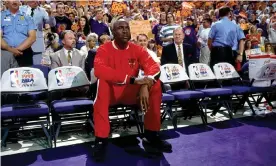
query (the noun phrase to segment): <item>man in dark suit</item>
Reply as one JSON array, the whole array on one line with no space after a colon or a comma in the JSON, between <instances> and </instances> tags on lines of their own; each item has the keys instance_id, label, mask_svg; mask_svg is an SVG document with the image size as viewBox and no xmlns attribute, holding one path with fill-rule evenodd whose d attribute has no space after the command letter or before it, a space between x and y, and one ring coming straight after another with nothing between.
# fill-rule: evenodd
<instances>
[{"instance_id":1,"label":"man in dark suit","mask_svg":"<svg viewBox=\"0 0 276 166\"><path fill-rule=\"evenodd\" d=\"M186 70L187 71L189 65L196 62L196 55L192 48L192 46L188 44L183 43L184 39L185 36L182 28L180 27L175 29L173 35L174 39L174 43L168 45L164 47L163 48L161 58L161 65L168 64L179 64L185 68Z\"/></svg>"},{"instance_id":2,"label":"man in dark suit","mask_svg":"<svg viewBox=\"0 0 276 166\"><path fill-rule=\"evenodd\" d=\"M188 44L183 43L184 39L185 36L182 28L180 27L175 29L173 34L174 42L164 47L163 48L161 58L161 65L170 64L179 64L184 67L187 73L188 71L188 66L193 63L196 63L196 54L193 50L192 46ZM179 83L177 84L170 85L172 90L177 90L181 89L186 88L186 84L184 83Z\"/></svg>"}]
</instances>

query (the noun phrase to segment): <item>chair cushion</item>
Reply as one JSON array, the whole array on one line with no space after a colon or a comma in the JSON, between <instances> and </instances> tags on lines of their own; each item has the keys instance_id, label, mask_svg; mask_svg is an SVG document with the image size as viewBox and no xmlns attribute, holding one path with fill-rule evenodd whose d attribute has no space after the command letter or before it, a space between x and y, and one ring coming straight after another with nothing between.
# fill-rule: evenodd
<instances>
[{"instance_id":1,"label":"chair cushion","mask_svg":"<svg viewBox=\"0 0 276 166\"><path fill-rule=\"evenodd\" d=\"M162 102L174 101L174 96L166 93L163 93L162 96Z\"/></svg>"},{"instance_id":2,"label":"chair cushion","mask_svg":"<svg viewBox=\"0 0 276 166\"><path fill-rule=\"evenodd\" d=\"M38 102L33 104L31 105L33 106L29 105L29 106L26 104L13 104L3 105L1 108L1 117L2 119L16 117L24 117L39 116L43 116L49 114L49 109L46 103L44 102ZM31 107L34 106L36 107Z\"/></svg>"},{"instance_id":3,"label":"chair cushion","mask_svg":"<svg viewBox=\"0 0 276 166\"><path fill-rule=\"evenodd\" d=\"M232 90L231 89L221 88L211 88L209 89L196 89L199 91L203 92L205 96L211 97L218 96L223 96L230 95L232 94Z\"/></svg>"},{"instance_id":4,"label":"chair cushion","mask_svg":"<svg viewBox=\"0 0 276 166\"><path fill-rule=\"evenodd\" d=\"M223 88L231 89L234 95L235 94L241 94L248 93L249 92L251 87L245 86L228 86Z\"/></svg>"},{"instance_id":5,"label":"chair cushion","mask_svg":"<svg viewBox=\"0 0 276 166\"><path fill-rule=\"evenodd\" d=\"M272 91L274 88L272 87L250 87L250 92L253 93L259 93Z\"/></svg>"},{"instance_id":6,"label":"chair cushion","mask_svg":"<svg viewBox=\"0 0 276 166\"><path fill-rule=\"evenodd\" d=\"M80 112L84 112L89 110L92 109L93 103L93 101L88 99L79 99L75 100L56 100L51 103L52 111L56 112L57 113L69 113Z\"/></svg>"},{"instance_id":7,"label":"chair cushion","mask_svg":"<svg viewBox=\"0 0 276 166\"><path fill-rule=\"evenodd\" d=\"M176 98L174 99L181 100L188 100L192 98L194 99L195 98L202 98L204 97L204 93L203 93L199 91L183 90L178 90L176 91L169 91L168 93L174 96Z\"/></svg>"}]
</instances>

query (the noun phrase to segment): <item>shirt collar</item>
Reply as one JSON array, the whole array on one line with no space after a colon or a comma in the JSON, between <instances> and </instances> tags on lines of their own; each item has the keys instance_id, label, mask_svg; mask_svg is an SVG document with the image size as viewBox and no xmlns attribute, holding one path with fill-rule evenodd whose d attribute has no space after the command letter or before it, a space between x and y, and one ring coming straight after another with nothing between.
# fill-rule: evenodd
<instances>
[{"instance_id":1,"label":"shirt collar","mask_svg":"<svg viewBox=\"0 0 276 166\"><path fill-rule=\"evenodd\" d=\"M18 10L15 14L16 15L24 15L22 11ZM7 15L12 15L12 14L8 8L6 15L9 16Z\"/></svg>"},{"instance_id":2,"label":"shirt collar","mask_svg":"<svg viewBox=\"0 0 276 166\"><path fill-rule=\"evenodd\" d=\"M112 46L117 50L119 50L115 43L115 40L112 41ZM125 50L127 50L129 47L129 43L128 45Z\"/></svg>"},{"instance_id":3,"label":"shirt collar","mask_svg":"<svg viewBox=\"0 0 276 166\"><path fill-rule=\"evenodd\" d=\"M63 47L65 55L68 56L68 51L71 51L71 55L72 57L73 48L72 50L68 50L64 48Z\"/></svg>"},{"instance_id":4,"label":"shirt collar","mask_svg":"<svg viewBox=\"0 0 276 166\"><path fill-rule=\"evenodd\" d=\"M175 46L178 47L179 45L174 42ZM181 49L182 47L182 45L184 44L180 44Z\"/></svg>"}]
</instances>

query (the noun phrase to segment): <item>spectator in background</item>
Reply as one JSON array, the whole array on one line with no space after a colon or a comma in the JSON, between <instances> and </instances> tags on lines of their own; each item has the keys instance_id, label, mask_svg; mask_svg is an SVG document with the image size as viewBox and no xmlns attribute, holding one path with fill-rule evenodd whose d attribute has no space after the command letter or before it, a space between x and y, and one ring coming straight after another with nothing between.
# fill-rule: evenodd
<instances>
[{"instance_id":1,"label":"spectator in background","mask_svg":"<svg viewBox=\"0 0 276 166\"><path fill-rule=\"evenodd\" d=\"M246 40L245 43L243 55L243 59L242 64L243 65L247 62L248 62L249 57L248 56L250 55L246 55L246 51L252 49L251 41L250 40Z\"/></svg>"},{"instance_id":2,"label":"spectator in background","mask_svg":"<svg viewBox=\"0 0 276 166\"><path fill-rule=\"evenodd\" d=\"M268 54L275 55L274 48L273 50L272 44L268 43L265 45L265 52Z\"/></svg>"},{"instance_id":3,"label":"spectator in background","mask_svg":"<svg viewBox=\"0 0 276 166\"><path fill-rule=\"evenodd\" d=\"M154 39L150 39L152 40L149 40L147 48L157 54L157 50L156 41Z\"/></svg>"},{"instance_id":4,"label":"spectator in background","mask_svg":"<svg viewBox=\"0 0 276 166\"><path fill-rule=\"evenodd\" d=\"M162 42L160 38L160 32L163 26L166 25L166 13L162 12L160 15L160 19L159 24L155 25L153 29L152 30L153 35L154 33L155 40L157 44L158 45L162 46Z\"/></svg>"},{"instance_id":5,"label":"spectator in background","mask_svg":"<svg viewBox=\"0 0 276 166\"><path fill-rule=\"evenodd\" d=\"M255 26L258 28L261 28L263 31L261 36L266 37L264 38L268 39L268 31L267 33L268 24L266 23L267 17L265 16L264 15L261 19L261 23L259 23Z\"/></svg>"},{"instance_id":6,"label":"spectator in background","mask_svg":"<svg viewBox=\"0 0 276 166\"><path fill-rule=\"evenodd\" d=\"M58 33L59 35L65 30L71 30L72 23L71 20L64 15L65 7L63 3L62 2L58 2L56 5L57 11L57 16L55 17L56 21L56 26L54 30L52 31Z\"/></svg>"},{"instance_id":7,"label":"spectator in background","mask_svg":"<svg viewBox=\"0 0 276 166\"><path fill-rule=\"evenodd\" d=\"M137 37L137 44L141 46L145 49L146 49L149 54L153 59L153 60L159 64L160 64L160 61L156 54L157 53L155 53L151 50L147 48L148 44L148 39L147 35L143 34L139 34Z\"/></svg>"},{"instance_id":8,"label":"spectator in background","mask_svg":"<svg viewBox=\"0 0 276 166\"><path fill-rule=\"evenodd\" d=\"M256 26L252 25L249 30L249 34L246 35L246 39L251 41L252 47L252 48L256 48L260 47L258 45L260 44L261 36L257 31Z\"/></svg>"},{"instance_id":9,"label":"spectator in background","mask_svg":"<svg viewBox=\"0 0 276 166\"><path fill-rule=\"evenodd\" d=\"M77 39L77 44L76 48L79 49L83 46L84 46L86 41L86 37L90 34L90 28L88 20L86 16L81 16L77 24L73 25L75 33L76 33Z\"/></svg>"},{"instance_id":10,"label":"spectator in background","mask_svg":"<svg viewBox=\"0 0 276 166\"><path fill-rule=\"evenodd\" d=\"M80 50L83 56L84 55L86 58L88 54L88 51L93 49L96 50L97 43L98 39L98 35L94 33L89 34L86 38L86 45L82 46Z\"/></svg>"},{"instance_id":11,"label":"spectator in background","mask_svg":"<svg viewBox=\"0 0 276 166\"><path fill-rule=\"evenodd\" d=\"M104 34L110 35L110 33L107 25L103 22L102 23L103 19L103 11L101 8L96 10L96 16L94 18L90 18L90 24L91 32L95 33L99 36L102 36L100 35Z\"/></svg>"},{"instance_id":12,"label":"spectator in background","mask_svg":"<svg viewBox=\"0 0 276 166\"><path fill-rule=\"evenodd\" d=\"M20 66L20 67L33 66L33 52L31 48L32 44L36 41L36 27L33 20L30 16L25 15L24 13L19 10L20 2L18 1L13 1L9 0L11 1L6 1L6 5L8 9L2 12L1 13L1 72L4 72L10 68ZM16 59L17 63L13 60Z\"/></svg>"},{"instance_id":13,"label":"spectator in background","mask_svg":"<svg viewBox=\"0 0 276 166\"><path fill-rule=\"evenodd\" d=\"M45 27L45 24L49 24L50 27L54 27L56 25L56 21L54 17L51 15L51 11L49 10L46 11L45 9L39 6L39 2L37 1L29 1L27 2L28 6L22 6L21 10L25 12L26 14L27 15L33 18L35 24L37 29L36 34L36 40L33 44L32 46L33 56L33 64L41 64L42 60L42 54L45 50L44 40L43 31L43 27Z\"/></svg>"},{"instance_id":14,"label":"spectator in background","mask_svg":"<svg viewBox=\"0 0 276 166\"><path fill-rule=\"evenodd\" d=\"M85 65L85 71L89 79L90 79L91 76L90 73L92 69L93 67L94 69L94 61L96 54L96 50L94 49L92 49L88 51L88 54L86 58ZM111 41L109 36L104 34L105 35L100 36L99 39L100 46L106 43ZM95 96L96 93L96 85L95 85L93 86L92 87L92 92Z\"/></svg>"},{"instance_id":15,"label":"spectator in background","mask_svg":"<svg viewBox=\"0 0 276 166\"><path fill-rule=\"evenodd\" d=\"M210 49L208 47L208 37L211 27L210 29L212 22L212 20L207 18L205 19L203 19L203 28L205 28L201 30L198 36L199 36L198 39L198 45L200 49L200 55L199 62L202 63L209 65L210 65Z\"/></svg>"},{"instance_id":16,"label":"spectator in background","mask_svg":"<svg viewBox=\"0 0 276 166\"><path fill-rule=\"evenodd\" d=\"M174 15L171 13L167 13L166 17L167 23L167 25L162 26L161 31L160 29L160 34L159 36L162 42L162 46L166 46L172 43L173 43L173 32L177 27L181 27L179 25L175 24L175 22Z\"/></svg>"},{"instance_id":17,"label":"spectator in background","mask_svg":"<svg viewBox=\"0 0 276 166\"><path fill-rule=\"evenodd\" d=\"M54 53L54 55L50 56L51 62L51 69L64 66L76 66L81 67L84 71L85 60L85 56L82 55L79 50L75 49L76 40L75 37L74 32L70 30L66 30L61 34L61 38L63 45L63 49L60 50Z\"/></svg>"},{"instance_id":18,"label":"spectator in background","mask_svg":"<svg viewBox=\"0 0 276 166\"><path fill-rule=\"evenodd\" d=\"M70 21L71 21L71 22L73 26L76 22L76 19L75 21L76 17L75 14L71 12L72 13L69 13L67 14Z\"/></svg>"},{"instance_id":19,"label":"spectator in background","mask_svg":"<svg viewBox=\"0 0 276 166\"><path fill-rule=\"evenodd\" d=\"M101 35L99 38L99 45L101 45L112 40L110 38L108 35L104 34L105 35Z\"/></svg>"},{"instance_id":20,"label":"spectator in background","mask_svg":"<svg viewBox=\"0 0 276 166\"><path fill-rule=\"evenodd\" d=\"M272 23L268 30L268 34L269 42L272 43L276 43L276 22Z\"/></svg>"}]
</instances>

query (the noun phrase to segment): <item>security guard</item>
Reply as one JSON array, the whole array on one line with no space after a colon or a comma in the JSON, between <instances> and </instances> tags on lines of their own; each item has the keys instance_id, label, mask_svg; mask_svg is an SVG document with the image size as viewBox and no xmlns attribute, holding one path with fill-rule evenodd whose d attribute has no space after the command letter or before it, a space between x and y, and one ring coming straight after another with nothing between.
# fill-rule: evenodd
<instances>
[{"instance_id":1,"label":"security guard","mask_svg":"<svg viewBox=\"0 0 276 166\"><path fill-rule=\"evenodd\" d=\"M33 58L32 60L33 53L31 47L34 42L35 42L36 38L36 27L32 18L25 15L21 12L19 10L20 3L19 0L15 1L14 0L6 1L7 10L1 12L1 55L2 53L1 60L1 69L2 73L8 69L12 67L16 66L16 64L12 65L11 63L14 55L19 66L29 66L33 65Z\"/></svg>"},{"instance_id":2,"label":"security guard","mask_svg":"<svg viewBox=\"0 0 276 166\"><path fill-rule=\"evenodd\" d=\"M235 61L233 57L232 47L234 47L235 43L238 39L237 40L237 35L238 29L237 25L232 22L230 18L231 18L231 11L229 7L222 7L219 11L220 20L215 23L212 26L209 34L208 45L211 51L210 67L212 68L216 63L225 62L227 62L233 65L234 61Z\"/></svg>"}]
</instances>

